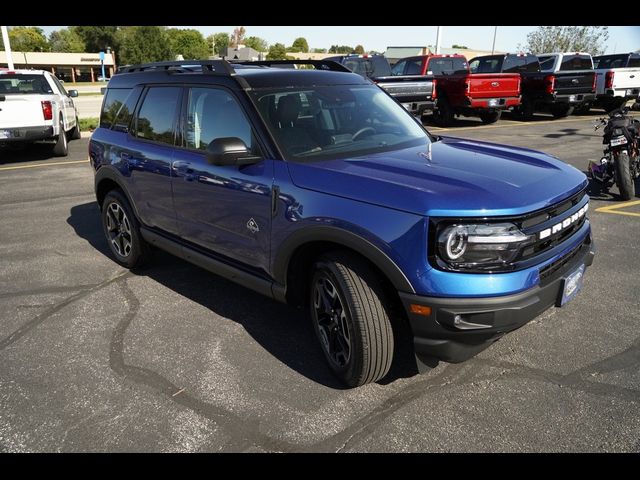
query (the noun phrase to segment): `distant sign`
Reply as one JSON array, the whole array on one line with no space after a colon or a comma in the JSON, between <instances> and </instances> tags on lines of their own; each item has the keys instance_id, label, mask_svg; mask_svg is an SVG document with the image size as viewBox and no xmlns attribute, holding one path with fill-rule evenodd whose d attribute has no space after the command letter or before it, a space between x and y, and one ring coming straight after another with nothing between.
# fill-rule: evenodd
<instances>
[{"instance_id":1,"label":"distant sign","mask_svg":"<svg viewBox=\"0 0 640 480\"><path fill-rule=\"evenodd\" d=\"M104 51L100 51L99 53L100 61L103 62L104 62L105 57L105 53Z\"/></svg>"}]
</instances>

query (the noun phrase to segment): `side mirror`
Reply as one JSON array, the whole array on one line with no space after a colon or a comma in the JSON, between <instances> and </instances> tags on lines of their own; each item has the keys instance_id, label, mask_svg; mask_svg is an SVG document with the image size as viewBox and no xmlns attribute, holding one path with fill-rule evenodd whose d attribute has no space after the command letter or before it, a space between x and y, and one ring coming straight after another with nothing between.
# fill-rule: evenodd
<instances>
[{"instance_id":1,"label":"side mirror","mask_svg":"<svg viewBox=\"0 0 640 480\"><path fill-rule=\"evenodd\" d=\"M254 164L261 160L261 157L255 156L250 153L245 143L240 138L234 137L226 137L222 138L218 138L210 142L206 150L207 159L210 164L220 166L238 166Z\"/></svg>"},{"instance_id":2,"label":"side mirror","mask_svg":"<svg viewBox=\"0 0 640 480\"><path fill-rule=\"evenodd\" d=\"M68 90L68 96L72 98L78 97L78 91L74 89L70 90Z\"/></svg>"}]
</instances>

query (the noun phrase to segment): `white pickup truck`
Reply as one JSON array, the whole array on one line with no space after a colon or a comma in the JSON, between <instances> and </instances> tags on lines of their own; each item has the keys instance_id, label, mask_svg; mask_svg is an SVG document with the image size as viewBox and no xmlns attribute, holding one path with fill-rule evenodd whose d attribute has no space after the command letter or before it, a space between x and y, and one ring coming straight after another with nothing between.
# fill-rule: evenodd
<instances>
[{"instance_id":1,"label":"white pickup truck","mask_svg":"<svg viewBox=\"0 0 640 480\"><path fill-rule=\"evenodd\" d=\"M0 146L18 143L30 143L38 141L50 141L52 145L52 153L56 156L68 156L68 140L80 138L80 130L77 111L72 98L78 96L76 89L67 92L57 78L49 72L41 70L16 70L0 69Z\"/></svg>"},{"instance_id":2,"label":"white pickup truck","mask_svg":"<svg viewBox=\"0 0 640 480\"><path fill-rule=\"evenodd\" d=\"M596 89L597 97L594 105L603 108L609 112L625 104L628 100L637 99L640 94L640 54L636 53L629 53L625 54L619 54L605 55L593 57L594 65L597 76L597 84Z\"/></svg>"}]
</instances>

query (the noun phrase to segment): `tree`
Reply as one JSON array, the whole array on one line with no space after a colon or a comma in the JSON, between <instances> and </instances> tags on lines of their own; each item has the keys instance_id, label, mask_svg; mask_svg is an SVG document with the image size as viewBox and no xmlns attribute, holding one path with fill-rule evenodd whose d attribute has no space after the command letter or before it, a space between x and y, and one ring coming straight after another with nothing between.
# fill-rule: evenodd
<instances>
[{"instance_id":1,"label":"tree","mask_svg":"<svg viewBox=\"0 0 640 480\"><path fill-rule=\"evenodd\" d=\"M238 48L238 45L243 44L246 31L244 27L240 26L235 28L231 36L231 46L236 49Z\"/></svg>"},{"instance_id":2,"label":"tree","mask_svg":"<svg viewBox=\"0 0 640 480\"><path fill-rule=\"evenodd\" d=\"M47 39L44 34L42 29L35 27L17 26L11 28L8 32L11 49L15 51L25 51L29 52L38 51L49 51L49 45ZM2 41L3 48L4 50L4 44Z\"/></svg>"},{"instance_id":3,"label":"tree","mask_svg":"<svg viewBox=\"0 0 640 480\"><path fill-rule=\"evenodd\" d=\"M228 33L220 32L207 37L208 44L213 46L215 54L221 57L226 56L227 52L230 42L230 37Z\"/></svg>"},{"instance_id":4,"label":"tree","mask_svg":"<svg viewBox=\"0 0 640 480\"><path fill-rule=\"evenodd\" d=\"M463 45L454 44L451 48L462 49L468 49L468 47Z\"/></svg>"},{"instance_id":5,"label":"tree","mask_svg":"<svg viewBox=\"0 0 640 480\"><path fill-rule=\"evenodd\" d=\"M165 27L153 26L136 26L134 27L126 27L121 30L120 64L125 65L151 62L172 60L173 57Z\"/></svg>"},{"instance_id":6,"label":"tree","mask_svg":"<svg viewBox=\"0 0 640 480\"><path fill-rule=\"evenodd\" d=\"M286 51L286 47L281 43L276 43L270 47L267 56L267 60L278 60L287 59Z\"/></svg>"},{"instance_id":7,"label":"tree","mask_svg":"<svg viewBox=\"0 0 640 480\"><path fill-rule=\"evenodd\" d=\"M74 30L68 29L61 29L50 33L49 40L51 51L56 52L79 53L87 51L83 40Z\"/></svg>"},{"instance_id":8,"label":"tree","mask_svg":"<svg viewBox=\"0 0 640 480\"><path fill-rule=\"evenodd\" d=\"M75 26L70 28L70 30L75 32L83 41L87 52L94 52L105 51L108 46L113 50L119 50L120 48L118 31L120 29L116 26Z\"/></svg>"},{"instance_id":9,"label":"tree","mask_svg":"<svg viewBox=\"0 0 640 480\"><path fill-rule=\"evenodd\" d=\"M172 56L182 55L184 59L208 59L210 52L207 42L199 30L191 29L177 29L173 28L166 31L168 38Z\"/></svg>"},{"instance_id":10,"label":"tree","mask_svg":"<svg viewBox=\"0 0 640 480\"><path fill-rule=\"evenodd\" d=\"M297 37L293 42L291 46L288 50L288 51L293 52L302 52L306 53L309 52L309 48L307 40L303 37Z\"/></svg>"},{"instance_id":11,"label":"tree","mask_svg":"<svg viewBox=\"0 0 640 480\"><path fill-rule=\"evenodd\" d=\"M329 53L348 54L352 52L353 52L353 48L349 46L344 46L332 45L329 50Z\"/></svg>"},{"instance_id":12,"label":"tree","mask_svg":"<svg viewBox=\"0 0 640 480\"><path fill-rule=\"evenodd\" d=\"M604 53L609 35L607 26L541 26L527 35L527 41L524 50L536 54L552 52L565 52L569 51L574 52L587 52L593 55Z\"/></svg>"},{"instance_id":13,"label":"tree","mask_svg":"<svg viewBox=\"0 0 640 480\"><path fill-rule=\"evenodd\" d=\"M359 54L364 54L365 52L364 47L361 45L356 45L356 47L354 49L354 53Z\"/></svg>"},{"instance_id":14,"label":"tree","mask_svg":"<svg viewBox=\"0 0 640 480\"><path fill-rule=\"evenodd\" d=\"M262 52L267 51L269 47L267 41L259 37L252 36L245 38L244 45L247 47L252 48L257 51Z\"/></svg>"}]
</instances>

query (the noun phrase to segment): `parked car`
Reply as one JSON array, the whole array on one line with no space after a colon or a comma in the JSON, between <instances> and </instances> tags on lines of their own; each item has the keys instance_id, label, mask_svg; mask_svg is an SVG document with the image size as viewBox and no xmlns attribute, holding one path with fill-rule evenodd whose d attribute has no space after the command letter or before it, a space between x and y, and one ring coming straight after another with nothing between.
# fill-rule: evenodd
<instances>
[{"instance_id":1,"label":"parked car","mask_svg":"<svg viewBox=\"0 0 640 480\"><path fill-rule=\"evenodd\" d=\"M605 111L610 112L624 105L630 100L639 98L640 92L640 53L629 53L627 54L621 54L605 55L593 57L594 66L597 78L596 83L596 99L593 105L604 109Z\"/></svg>"},{"instance_id":2,"label":"parked car","mask_svg":"<svg viewBox=\"0 0 640 480\"><path fill-rule=\"evenodd\" d=\"M385 90L415 116L420 117L429 112L433 111L435 104L435 86L432 76L424 75L400 75L393 73L386 57L379 55L358 55L352 54L329 57L324 60L338 62L357 74L369 79Z\"/></svg>"},{"instance_id":3,"label":"parked car","mask_svg":"<svg viewBox=\"0 0 640 480\"><path fill-rule=\"evenodd\" d=\"M412 347L395 343L393 331L406 321L411 328L418 366L423 366L433 358L454 362L463 361L553 306L563 306L576 295L594 254L588 210L587 178L583 173L552 156L532 150L478 141L435 137L383 90L334 62L307 62L318 70L284 70L257 64L232 64L221 60L159 63L124 67L110 80L103 104L100 124L90 140L89 153L105 238L115 261L131 269L149 260L151 244L272 298L307 308L323 354L334 373L351 387L381 380L390 369L395 349Z\"/></svg>"},{"instance_id":4,"label":"parked car","mask_svg":"<svg viewBox=\"0 0 640 480\"><path fill-rule=\"evenodd\" d=\"M580 109L593 102L596 95L596 78L591 55L587 53L575 52L568 52L564 53L552 53L538 55L541 73L545 74L542 78L542 83L532 89L536 94L527 98L527 103L522 104L522 114L525 119L533 115L533 111L541 108L549 110L554 117L559 118L565 117L573 113L575 108Z\"/></svg>"},{"instance_id":5,"label":"parked car","mask_svg":"<svg viewBox=\"0 0 640 480\"><path fill-rule=\"evenodd\" d=\"M78 115L73 99L79 93L75 90L66 90L55 76L45 70L0 70L0 145L32 143L38 141L51 141L54 156L68 156L68 140L80 138Z\"/></svg>"}]
</instances>

